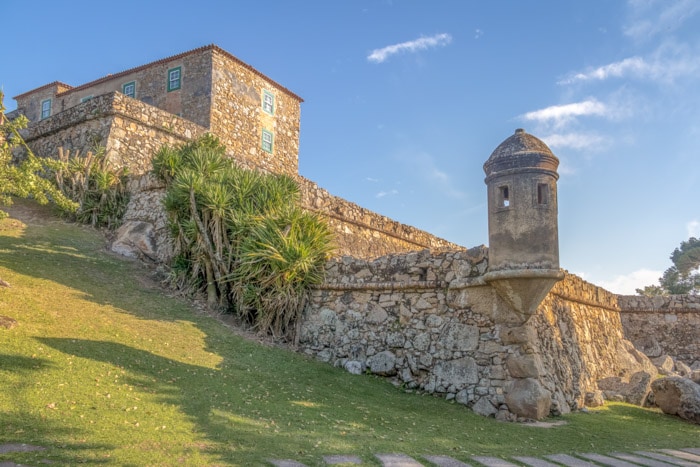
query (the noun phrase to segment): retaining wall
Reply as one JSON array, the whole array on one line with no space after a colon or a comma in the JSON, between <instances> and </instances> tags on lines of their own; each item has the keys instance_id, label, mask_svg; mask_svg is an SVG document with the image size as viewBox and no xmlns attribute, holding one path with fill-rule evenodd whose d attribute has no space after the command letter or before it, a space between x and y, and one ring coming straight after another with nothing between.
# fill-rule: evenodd
<instances>
[{"instance_id":1,"label":"retaining wall","mask_svg":"<svg viewBox=\"0 0 700 467\"><path fill-rule=\"evenodd\" d=\"M647 297L637 296L618 296L621 313L621 319L626 337L632 341L635 346L651 357L657 357L663 355L669 355L682 361L691 366L700 367L700 296L684 295L674 295L670 296Z\"/></svg>"},{"instance_id":2,"label":"retaining wall","mask_svg":"<svg viewBox=\"0 0 700 467\"><path fill-rule=\"evenodd\" d=\"M467 405L483 415L494 415L508 402L509 392L516 393L518 385L535 386L550 397L553 411L564 413L583 405L585 393L597 389L596 380L610 376L625 376L644 368L649 361L625 341L614 295L569 274L549 294L531 319L521 326L505 325L499 318L508 305L481 279L488 265L487 248L479 247L464 251L433 253L427 250L401 255L391 255L370 261L346 257L328 263L326 283L313 291L300 328L299 345L302 352L334 365L359 373L366 371L393 378L398 384L430 393L438 393Z\"/></svg>"}]
</instances>

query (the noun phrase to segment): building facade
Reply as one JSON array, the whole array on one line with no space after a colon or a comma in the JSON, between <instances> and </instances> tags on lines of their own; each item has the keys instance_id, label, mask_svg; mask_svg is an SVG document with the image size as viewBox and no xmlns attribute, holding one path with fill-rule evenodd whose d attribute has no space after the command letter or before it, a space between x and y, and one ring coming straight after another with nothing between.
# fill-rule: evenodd
<instances>
[{"instance_id":1,"label":"building facade","mask_svg":"<svg viewBox=\"0 0 700 467\"><path fill-rule=\"evenodd\" d=\"M295 175L298 169L299 133L301 98L219 47L209 45L104 77L75 87L59 82L54 82L14 97L17 103L17 111L25 115L32 124L46 121L67 111L87 107L89 102L97 97L117 92L127 97L193 123L218 136L235 158L245 165L264 170Z\"/></svg>"}]
</instances>

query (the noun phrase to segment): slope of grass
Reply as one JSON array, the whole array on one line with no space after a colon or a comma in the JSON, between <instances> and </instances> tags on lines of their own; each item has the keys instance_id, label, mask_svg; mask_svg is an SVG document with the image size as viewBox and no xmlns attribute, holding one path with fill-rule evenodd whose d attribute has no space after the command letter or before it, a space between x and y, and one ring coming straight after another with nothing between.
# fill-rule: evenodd
<instances>
[{"instance_id":1,"label":"slope of grass","mask_svg":"<svg viewBox=\"0 0 700 467\"><path fill-rule=\"evenodd\" d=\"M17 319L17 327L0 330L0 443L26 443L47 447L47 451L0 455L0 459L33 465L45 459L61 465L81 463L119 465L264 465L269 458L291 458L310 465L320 464L323 455L353 453L373 464L373 453L400 452L411 455L442 454L465 460L471 455L539 455L551 453L631 451L641 449L699 446L700 428L654 411L618 404L591 413L566 415L567 425L549 429L502 423L474 415L467 408L432 397L404 393L380 379L348 373L283 350L260 345L237 336L214 318L195 312L186 302L170 296L144 279L147 272L136 263L106 253L104 239L94 230L53 220L40 225L9 219L0 224L0 277L13 286L0 289L0 314Z\"/></svg>"}]
</instances>

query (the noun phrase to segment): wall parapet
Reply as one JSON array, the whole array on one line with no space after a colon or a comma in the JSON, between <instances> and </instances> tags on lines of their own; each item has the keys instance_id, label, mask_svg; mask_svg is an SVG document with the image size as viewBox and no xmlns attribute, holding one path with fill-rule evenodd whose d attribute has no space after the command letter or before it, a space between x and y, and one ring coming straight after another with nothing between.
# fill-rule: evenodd
<instances>
[{"instance_id":1,"label":"wall parapet","mask_svg":"<svg viewBox=\"0 0 700 467\"><path fill-rule=\"evenodd\" d=\"M640 312L656 313L660 312L681 313L696 313L700 314L700 295L671 295L650 297L633 295L619 295L618 298L621 313Z\"/></svg>"},{"instance_id":2,"label":"wall parapet","mask_svg":"<svg viewBox=\"0 0 700 467\"><path fill-rule=\"evenodd\" d=\"M308 210L319 214L326 218L329 224L336 234L337 256L350 255L357 258L370 259L394 253L404 253L426 249L433 250L464 250L465 248L412 226L406 225L374 212L349 201L333 195L313 182L301 176L296 177L301 189L302 205Z\"/></svg>"}]
</instances>

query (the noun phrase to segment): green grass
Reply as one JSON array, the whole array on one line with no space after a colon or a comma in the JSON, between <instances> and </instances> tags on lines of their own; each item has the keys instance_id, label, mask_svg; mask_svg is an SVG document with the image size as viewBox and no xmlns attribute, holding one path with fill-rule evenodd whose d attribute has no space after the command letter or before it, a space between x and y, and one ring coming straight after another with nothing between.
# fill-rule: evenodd
<instances>
[{"instance_id":1,"label":"green grass","mask_svg":"<svg viewBox=\"0 0 700 467\"><path fill-rule=\"evenodd\" d=\"M323 455L356 454L372 465L374 453L392 453L448 455L466 461L470 455L539 455L555 453L627 451L658 448L700 447L700 428L658 412L615 403L601 410L564 416L567 425L546 429L498 422L476 416L465 407L438 398L405 393L382 380L367 376L355 376L296 354L239 338L217 320L192 310L187 302L170 296L142 279L148 274L136 263L105 253L105 240L94 230L54 220L42 226L6 220L0 225L0 277L13 286L0 289L0 314L17 319L18 325L10 330L0 328L0 443L26 443L47 447L43 452L0 455L0 462L8 460L31 465L45 459L62 466L80 463L118 465L265 465L268 458L287 458L318 466Z\"/></svg>"}]
</instances>

